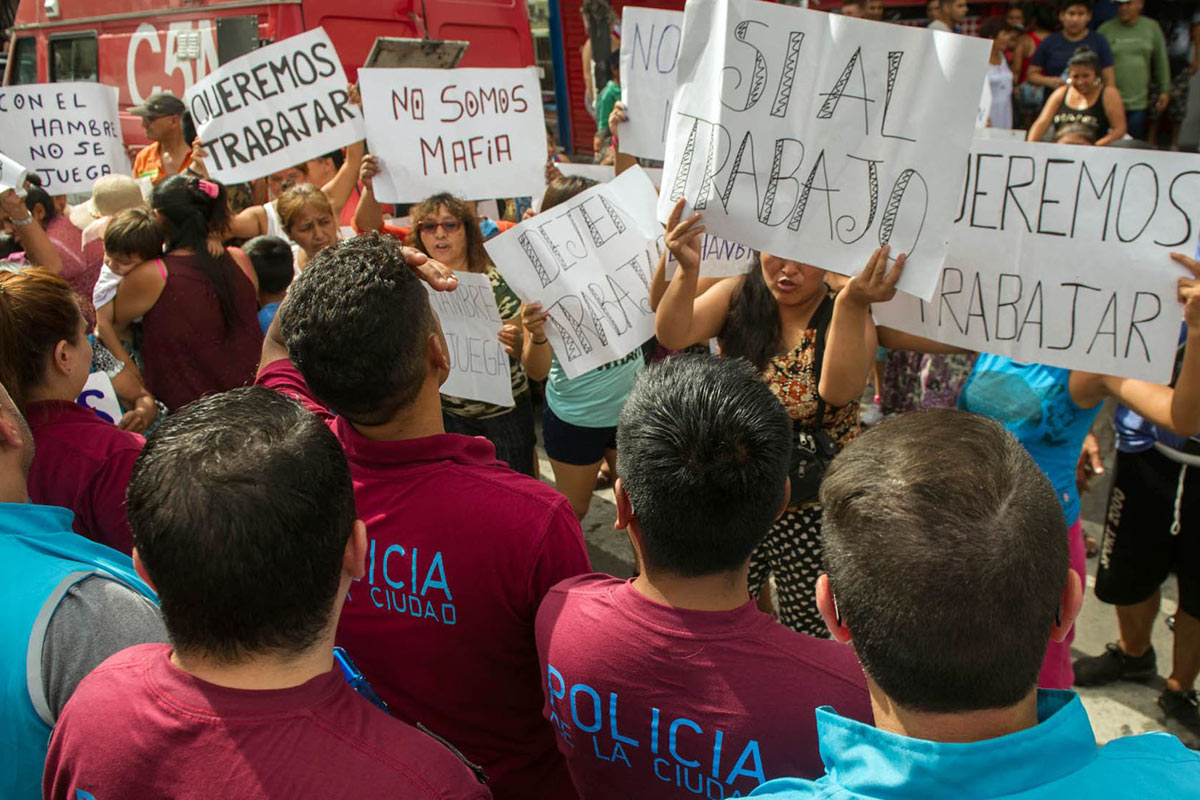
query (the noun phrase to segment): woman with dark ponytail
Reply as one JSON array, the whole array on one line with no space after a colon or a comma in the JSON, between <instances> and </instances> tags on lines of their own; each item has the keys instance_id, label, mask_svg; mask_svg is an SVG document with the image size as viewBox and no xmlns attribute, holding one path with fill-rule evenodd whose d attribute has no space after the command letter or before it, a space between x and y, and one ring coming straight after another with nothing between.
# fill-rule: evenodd
<instances>
[{"instance_id":1,"label":"woman with dark ponytail","mask_svg":"<svg viewBox=\"0 0 1200 800\"><path fill-rule=\"evenodd\" d=\"M793 454L788 506L752 555L749 579L752 593L759 593L769 574L773 574L779 620L791 629L826 638L829 632L812 600L816 580L823 568L819 535L821 514L817 493L825 465L859 430L859 399L875 361L876 334L869 312L870 304L891 299L905 258L902 254L889 269L887 247L876 251L860 274L850 279L836 296L827 284L825 270L764 252L744 276L722 281L697 296L702 226L699 213L682 220L683 200L676 205L667 226L666 245L678 260L678 269L656 308L655 331L661 345L675 350L717 338L722 356L744 358L759 369L772 392L777 395L793 420Z\"/></svg>"},{"instance_id":2,"label":"woman with dark ponytail","mask_svg":"<svg viewBox=\"0 0 1200 800\"><path fill-rule=\"evenodd\" d=\"M257 322L257 291L255 275L245 255L235 248L223 249L218 238L229 222L229 210L224 188L218 183L186 175L170 177L156 186L150 202L166 234L166 256L160 261L143 263L123 279L113 305L116 324L121 326L142 317L144 373L148 389L172 411L200 397L252 383L263 338Z\"/></svg>"}]
</instances>

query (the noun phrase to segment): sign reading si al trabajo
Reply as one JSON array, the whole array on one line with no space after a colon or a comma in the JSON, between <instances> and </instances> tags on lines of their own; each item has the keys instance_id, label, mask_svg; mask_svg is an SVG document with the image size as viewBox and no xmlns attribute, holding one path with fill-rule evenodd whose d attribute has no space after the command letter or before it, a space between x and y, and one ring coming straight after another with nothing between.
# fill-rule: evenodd
<instances>
[{"instance_id":1,"label":"sign reading si al trabajo","mask_svg":"<svg viewBox=\"0 0 1200 800\"><path fill-rule=\"evenodd\" d=\"M375 193L382 202L417 202L437 192L449 192L466 199L541 195L545 188L546 138L540 86L534 67L515 69L360 69L359 83L363 96L368 146L379 159L381 172L374 180Z\"/></svg>"},{"instance_id":2,"label":"sign reading si al trabajo","mask_svg":"<svg viewBox=\"0 0 1200 800\"><path fill-rule=\"evenodd\" d=\"M227 183L246 182L275 172L364 139L361 111L350 101L346 78L339 57L326 32L319 28L251 52L225 64L189 88L184 98L210 157L207 165L214 178Z\"/></svg>"},{"instance_id":3,"label":"sign reading si al trabajo","mask_svg":"<svg viewBox=\"0 0 1200 800\"><path fill-rule=\"evenodd\" d=\"M882 243L910 255L900 288L926 298L932 296L943 259L987 63L988 43L982 39L879 23L751 0L690 0L686 6L676 92L672 105L658 218L665 222L677 198L686 197L689 207L702 212L709 233L837 272L856 271Z\"/></svg>"},{"instance_id":4,"label":"sign reading si al trabajo","mask_svg":"<svg viewBox=\"0 0 1200 800\"><path fill-rule=\"evenodd\" d=\"M598 185L526 221L484 244L489 254L508 284L527 303L539 301L550 315L545 330L555 354L570 379L625 356L637 349L653 334L653 315L649 303L649 286L658 257L656 241L662 236L661 227L654 221L655 189L643 170L634 167L607 184Z\"/></svg>"},{"instance_id":5,"label":"sign reading si al trabajo","mask_svg":"<svg viewBox=\"0 0 1200 800\"><path fill-rule=\"evenodd\" d=\"M906 295L874 308L877 323L957 346L1055 366L1167 383L1171 378L1182 315L1176 300L1176 280L1188 273L1168 257L1171 251L1193 254L1200 231L1200 170L1195 155L1115 148L1078 147L1013 141L976 139L960 189L948 255L930 303Z\"/></svg>"},{"instance_id":6,"label":"sign reading si al trabajo","mask_svg":"<svg viewBox=\"0 0 1200 800\"><path fill-rule=\"evenodd\" d=\"M0 145L7 155L41 177L43 188L52 195L89 192L97 178L110 173L130 173L131 167L121 135L118 108L118 94L115 88L92 82L66 82L49 84L28 84L0 88Z\"/></svg>"}]
</instances>

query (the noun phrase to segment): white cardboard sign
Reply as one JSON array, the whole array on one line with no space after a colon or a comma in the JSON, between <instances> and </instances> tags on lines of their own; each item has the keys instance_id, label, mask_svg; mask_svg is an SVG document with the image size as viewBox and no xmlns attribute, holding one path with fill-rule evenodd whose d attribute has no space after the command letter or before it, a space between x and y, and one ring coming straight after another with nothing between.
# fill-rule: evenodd
<instances>
[{"instance_id":1,"label":"white cardboard sign","mask_svg":"<svg viewBox=\"0 0 1200 800\"><path fill-rule=\"evenodd\" d=\"M951 344L1031 362L1165 383L1171 378L1182 315L1176 300L1176 282L1187 271L1169 259L1169 252L1193 253L1200 230L1200 168L1194 155L1118 148L1080 147L977 138L959 194L949 252L931 303L903 295L874 309L877 323Z\"/></svg>"},{"instance_id":2,"label":"white cardboard sign","mask_svg":"<svg viewBox=\"0 0 1200 800\"><path fill-rule=\"evenodd\" d=\"M431 304L439 316L450 354L451 374L440 390L445 395L510 407L514 405L508 355L498 336L502 323L491 282L485 274L457 272L458 286L454 291L442 292L428 288Z\"/></svg>"},{"instance_id":3,"label":"white cardboard sign","mask_svg":"<svg viewBox=\"0 0 1200 800\"><path fill-rule=\"evenodd\" d=\"M676 200L684 196L690 209L702 211L709 233L840 273L855 273L881 243L911 255L900 288L924 297L932 296L943 259L986 68L990 43L977 38L887 24L751 0L692 0L687 4L658 214L664 222Z\"/></svg>"},{"instance_id":4,"label":"white cardboard sign","mask_svg":"<svg viewBox=\"0 0 1200 800\"><path fill-rule=\"evenodd\" d=\"M346 77L336 50L324 29L319 28L252 51L223 65L188 89L184 98L209 155L207 166L214 179L227 183L247 182L296 165L365 138L361 111L350 101Z\"/></svg>"},{"instance_id":5,"label":"white cardboard sign","mask_svg":"<svg viewBox=\"0 0 1200 800\"><path fill-rule=\"evenodd\" d=\"M417 202L437 192L448 192L465 199L531 196L544 191L547 154L540 85L534 67L514 69L360 69L358 77L366 114L366 134L370 151L378 157L382 172L374 179L375 194L383 202Z\"/></svg>"},{"instance_id":6,"label":"white cardboard sign","mask_svg":"<svg viewBox=\"0 0 1200 800\"><path fill-rule=\"evenodd\" d=\"M627 106L629 119L621 124L619 133L621 152L648 159L663 160L665 156L667 132L676 84L684 15L678 11L627 6L622 11L622 33L620 56L622 102Z\"/></svg>"},{"instance_id":7,"label":"white cardboard sign","mask_svg":"<svg viewBox=\"0 0 1200 800\"><path fill-rule=\"evenodd\" d=\"M635 166L607 184L600 184L526 221L484 244L486 249L509 285L525 302L541 302L550 315L545 330L555 354L570 379L630 354L653 335L653 315L649 303L649 286L657 260L656 240L662 235L661 227L654 221L655 190L645 172Z\"/></svg>"},{"instance_id":8,"label":"white cardboard sign","mask_svg":"<svg viewBox=\"0 0 1200 800\"><path fill-rule=\"evenodd\" d=\"M93 411L102 419L115 424L119 423L123 415L111 378L105 372L92 372L89 376L83 390L76 400L78 404Z\"/></svg>"},{"instance_id":9,"label":"white cardboard sign","mask_svg":"<svg viewBox=\"0 0 1200 800\"><path fill-rule=\"evenodd\" d=\"M4 155L0 152L0 193L13 188L19 196L25 196L24 183L28 172L26 168Z\"/></svg>"},{"instance_id":10,"label":"white cardboard sign","mask_svg":"<svg viewBox=\"0 0 1200 800\"><path fill-rule=\"evenodd\" d=\"M118 110L117 88L92 82L64 82L49 84L26 84L0 88L0 141L9 157L40 176L43 188L51 195L90 192L94 181L102 175L131 172L131 167L122 138Z\"/></svg>"}]
</instances>

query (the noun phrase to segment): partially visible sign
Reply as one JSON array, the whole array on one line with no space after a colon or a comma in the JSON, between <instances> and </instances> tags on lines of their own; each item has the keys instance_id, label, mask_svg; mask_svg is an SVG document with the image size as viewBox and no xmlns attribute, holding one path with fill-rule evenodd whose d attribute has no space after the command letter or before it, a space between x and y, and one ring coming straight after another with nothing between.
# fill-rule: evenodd
<instances>
[{"instance_id":1,"label":"partially visible sign","mask_svg":"<svg viewBox=\"0 0 1200 800\"><path fill-rule=\"evenodd\" d=\"M111 378L105 372L92 372L89 377L76 401L80 405L91 410L102 419L113 424L119 423L123 415Z\"/></svg>"},{"instance_id":2,"label":"partially visible sign","mask_svg":"<svg viewBox=\"0 0 1200 800\"><path fill-rule=\"evenodd\" d=\"M442 394L509 407L514 406L508 354L497 336L502 324L491 282L485 274L457 272L458 286L454 291L442 292L428 288L431 304L438 314L450 354L451 374L441 388Z\"/></svg>"},{"instance_id":3,"label":"partially visible sign","mask_svg":"<svg viewBox=\"0 0 1200 800\"><path fill-rule=\"evenodd\" d=\"M621 151L634 156L662 161L665 157L666 141L676 83L684 15L679 11L627 6L622 11L622 33L620 56L622 101L627 106L629 119L621 124L619 131Z\"/></svg>"},{"instance_id":4,"label":"partially visible sign","mask_svg":"<svg viewBox=\"0 0 1200 800\"><path fill-rule=\"evenodd\" d=\"M26 168L4 155L0 152L0 193L13 188L19 196L25 196L24 183L28 172Z\"/></svg>"},{"instance_id":5,"label":"partially visible sign","mask_svg":"<svg viewBox=\"0 0 1200 800\"><path fill-rule=\"evenodd\" d=\"M51 195L90 192L94 181L102 175L131 172L131 167L121 135L116 88L93 82L66 82L47 84L25 84L0 88L0 142L8 156L40 176L43 188Z\"/></svg>"}]
</instances>

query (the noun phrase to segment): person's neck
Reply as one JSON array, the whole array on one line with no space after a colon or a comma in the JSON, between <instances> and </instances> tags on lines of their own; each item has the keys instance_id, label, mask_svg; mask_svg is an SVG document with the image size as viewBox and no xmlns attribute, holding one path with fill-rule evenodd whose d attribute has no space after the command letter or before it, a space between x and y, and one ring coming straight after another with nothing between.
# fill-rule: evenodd
<instances>
[{"instance_id":1,"label":"person's neck","mask_svg":"<svg viewBox=\"0 0 1200 800\"><path fill-rule=\"evenodd\" d=\"M447 261L444 265L455 271L469 272L470 268L469 264L465 256L464 257L451 261Z\"/></svg>"},{"instance_id":2,"label":"person's neck","mask_svg":"<svg viewBox=\"0 0 1200 800\"><path fill-rule=\"evenodd\" d=\"M17 454L17 460L0 470L0 503L26 504L29 499L26 479L19 461L19 454Z\"/></svg>"},{"instance_id":3,"label":"person's neck","mask_svg":"<svg viewBox=\"0 0 1200 800\"><path fill-rule=\"evenodd\" d=\"M27 403L58 400L63 401L74 401L77 395L66 381L47 381L40 385L29 389L25 401Z\"/></svg>"},{"instance_id":4,"label":"person's neck","mask_svg":"<svg viewBox=\"0 0 1200 800\"><path fill-rule=\"evenodd\" d=\"M376 441L400 441L427 437L445 433L438 382L430 377L426 381L416 399L408 406L402 409L389 421L376 425L353 423L354 428L365 438Z\"/></svg>"},{"instance_id":5,"label":"person's neck","mask_svg":"<svg viewBox=\"0 0 1200 800\"><path fill-rule=\"evenodd\" d=\"M823 282L820 290L814 293L812 297L793 305L777 304L779 311L781 326L785 331L794 328L808 328L813 315L829 291Z\"/></svg>"},{"instance_id":6,"label":"person's neck","mask_svg":"<svg viewBox=\"0 0 1200 800\"><path fill-rule=\"evenodd\" d=\"M728 611L742 607L749 601L748 580L748 563L736 571L696 577L686 577L649 569L643 564L642 572L633 580L633 587L641 594L654 601L677 608L701 611Z\"/></svg>"},{"instance_id":7,"label":"person's neck","mask_svg":"<svg viewBox=\"0 0 1200 800\"><path fill-rule=\"evenodd\" d=\"M1123 25L1129 27L1135 26L1140 18L1140 15L1137 16L1135 16L1127 21L1119 19L1118 17L1118 21Z\"/></svg>"},{"instance_id":8,"label":"person's neck","mask_svg":"<svg viewBox=\"0 0 1200 800\"><path fill-rule=\"evenodd\" d=\"M1063 37L1068 41L1075 42L1082 40L1087 36L1088 28L1085 26L1078 34L1070 34L1064 29L1062 32Z\"/></svg>"},{"instance_id":9,"label":"person's neck","mask_svg":"<svg viewBox=\"0 0 1200 800\"><path fill-rule=\"evenodd\" d=\"M1034 727L1038 724L1036 688L1015 705L1003 708L949 713L934 713L914 711L898 705L887 696L874 680L868 676L868 683L876 728L912 738L943 743L968 743L994 739Z\"/></svg>"},{"instance_id":10,"label":"person's neck","mask_svg":"<svg viewBox=\"0 0 1200 800\"><path fill-rule=\"evenodd\" d=\"M183 137L181 133L159 141L160 149L177 156L182 159L186 151L190 150L190 147Z\"/></svg>"},{"instance_id":11,"label":"person's neck","mask_svg":"<svg viewBox=\"0 0 1200 800\"><path fill-rule=\"evenodd\" d=\"M170 659L176 667L208 683L223 687L244 690L274 690L290 688L301 685L333 668L333 638L332 629L319 642L301 653L284 655L268 654L255 655L236 663L226 663L199 653L183 652L173 648Z\"/></svg>"},{"instance_id":12,"label":"person's neck","mask_svg":"<svg viewBox=\"0 0 1200 800\"><path fill-rule=\"evenodd\" d=\"M994 39L990 56L990 64L1000 64L1004 59L1004 51Z\"/></svg>"}]
</instances>

